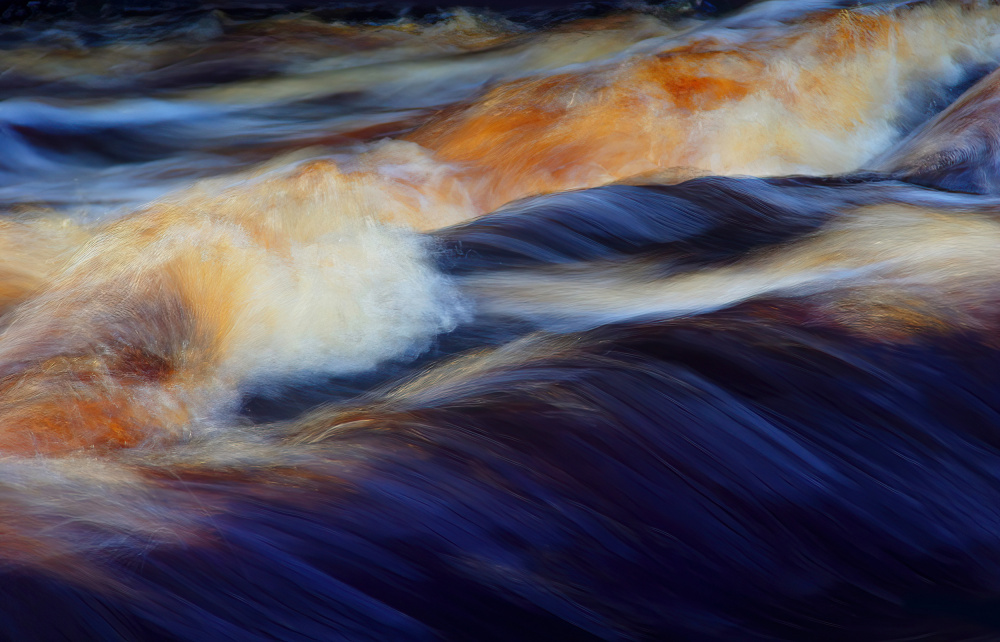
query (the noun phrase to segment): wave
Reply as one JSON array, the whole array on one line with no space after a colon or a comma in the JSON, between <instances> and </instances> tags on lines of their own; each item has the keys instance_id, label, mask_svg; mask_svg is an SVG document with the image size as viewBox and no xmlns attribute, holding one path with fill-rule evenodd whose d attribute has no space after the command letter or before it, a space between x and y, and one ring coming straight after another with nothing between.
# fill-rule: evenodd
<instances>
[{"instance_id":1,"label":"wave","mask_svg":"<svg viewBox=\"0 0 1000 642\"><path fill-rule=\"evenodd\" d=\"M715 19L683 17L679 10L639 5L548 21L463 10L428 19L402 14L364 24L297 16L239 18L217 13L107 23L107 33L88 36L83 23L30 24L0 52L13 75L0 84L0 201L0 576L0 633L12 639L465 640L984 640L996 638L1000 575L996 521L1000 501L997 246L995 91L1000 9L990 2L769 2Z\"/></svg>"}]
</instances>

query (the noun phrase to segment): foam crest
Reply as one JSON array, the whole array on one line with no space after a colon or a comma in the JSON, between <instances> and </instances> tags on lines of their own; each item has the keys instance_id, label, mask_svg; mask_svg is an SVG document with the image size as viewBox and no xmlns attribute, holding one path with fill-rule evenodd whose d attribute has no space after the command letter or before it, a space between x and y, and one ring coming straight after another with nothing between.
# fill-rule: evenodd
<instances>
[{"instance_id":1,"label":"foam crest","mask_svg":"<svg viewBox=\"0 0 1000 642\"><path fill-rule=\"evenodd\" d=\"M509 271L470 277L465 283L478 297L480 309L496 314L521 316L558 331L576 331L611 323L655 320L710 312L753 298L767 296L800 297L831 291L876 288L874 297L904 296L925 300L937 308L977 308L997 295L992 275L1000 268L994 249L1000 241L1000 225L990 216L942 213L912 207L880 206L857 209L804 240L755 252L733 265L680 270L648 259L622 264L615 263L548 267L537 270Z\"/></svg>"}]
</instances>

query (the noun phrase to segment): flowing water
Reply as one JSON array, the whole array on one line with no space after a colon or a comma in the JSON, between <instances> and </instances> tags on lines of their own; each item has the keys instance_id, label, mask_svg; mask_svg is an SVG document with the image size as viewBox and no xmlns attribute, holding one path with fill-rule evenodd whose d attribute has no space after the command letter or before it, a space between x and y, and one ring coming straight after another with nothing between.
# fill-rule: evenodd
<instances>
[{"instance_id":1,"label":"flowing water","mask_svg":"<svg viewBox=\"0 0 1000 642\"><path fill-rule=\"evenodd\" d=\"M718 15L673 3L584 6L558 11L390 11L362 20L303 13L192 11L96 20L67 14L0 27L0 632L6 639L459 640L992 640L1000 636L1000 399L1000 5L973 1L853 2L770 0Z\"/></svg>"}]
</instances>

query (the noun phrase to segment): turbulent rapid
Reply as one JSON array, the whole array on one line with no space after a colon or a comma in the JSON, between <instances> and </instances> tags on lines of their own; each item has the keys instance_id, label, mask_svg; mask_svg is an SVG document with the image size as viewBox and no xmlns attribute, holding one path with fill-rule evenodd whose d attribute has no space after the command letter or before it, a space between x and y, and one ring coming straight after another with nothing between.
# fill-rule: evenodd
<instances>
[{"instance_id":1,"label":"turbulent rapid","mask_svg":"<svg viewBox=\"0 0 1000 642\"><path fill-rule=\"evenodd\" d=\"M0 635L7 640L991 640L1000 636L1000 95L1000 4L980 1L849 2L773 0L713 14L707 3L577 5L567 9L393 9L371 15L199 9L115 16L42 15L0 27Z\"/></svg>"}]
</instances>

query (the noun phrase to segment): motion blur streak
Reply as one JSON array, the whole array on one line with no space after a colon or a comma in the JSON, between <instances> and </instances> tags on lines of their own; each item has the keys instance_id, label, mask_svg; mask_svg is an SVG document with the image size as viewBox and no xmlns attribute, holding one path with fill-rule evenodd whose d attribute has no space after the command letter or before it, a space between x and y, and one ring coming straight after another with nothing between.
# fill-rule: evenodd
<instances>
[{"instance_id":1,"label":"motion blur streak","mask_svg":"<svg viewBox=\"0 0 1000 642\"><path fill-rule=\"evenodd\" d=\"M719 16L675 2L530 11L403 12L362 21L220 10L104 20L52 16L0 28L0 578L0 637L13 640L996 640L1000 634L1000 234L1000 7L991 2L805 2L772 0Z\"/></svg>"}]
</instances>

